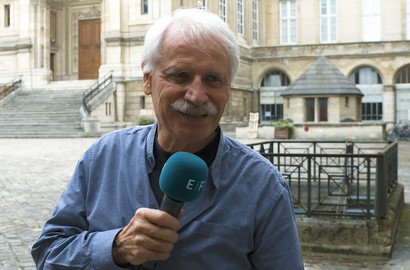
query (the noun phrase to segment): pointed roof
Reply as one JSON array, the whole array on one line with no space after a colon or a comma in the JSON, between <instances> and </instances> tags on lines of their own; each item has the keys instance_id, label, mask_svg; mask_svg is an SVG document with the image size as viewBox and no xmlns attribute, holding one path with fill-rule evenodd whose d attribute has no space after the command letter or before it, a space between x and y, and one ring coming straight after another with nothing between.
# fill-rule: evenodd
<instances>
[{"instance_id":1,"label":"pointed roof","mask_svg":"<svg viewBox=\"0 0 410 270\"><path fill-rule=\"evenodd\" d=\"M335 67L325 56L322 56L310 67L297 79L288 86L281 94L281 96L300 95L358 95L363 96L363 93L348 79L342 74L340 70Z\"/></svg>"}]
</instances>

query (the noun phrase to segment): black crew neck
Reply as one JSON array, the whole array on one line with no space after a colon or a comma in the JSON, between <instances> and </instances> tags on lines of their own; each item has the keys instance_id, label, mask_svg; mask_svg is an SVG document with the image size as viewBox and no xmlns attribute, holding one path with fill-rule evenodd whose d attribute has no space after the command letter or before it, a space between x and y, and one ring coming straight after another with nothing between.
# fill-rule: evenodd
<instances>
[{"instance_id":1,"label":"black crew neck","mask_svg":"<svg viewBox=\"0 0 410 270\"><path fill-rule=\"evenodd\" d=\"M150 184L159 206L163 197L163 193L160 189L159 184L159 177L162 169L165 163L172 154L168 152L161 148L159 144L156 135L153 149L153 153L155 158L155 165L152 172L149 175ZM216 135L212 141L202 149L194 154L198 156L203 159L206 163L209 168L216 157L216 155L218 148L220 137L220 128L218 127L216 131Z\"/></svg>"}]
</instances>

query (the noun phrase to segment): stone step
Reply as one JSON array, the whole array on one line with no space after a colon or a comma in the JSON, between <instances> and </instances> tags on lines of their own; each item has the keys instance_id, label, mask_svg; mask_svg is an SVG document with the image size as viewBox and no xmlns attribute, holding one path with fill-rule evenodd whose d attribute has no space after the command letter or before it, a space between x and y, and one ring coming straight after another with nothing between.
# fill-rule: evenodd
<instances>
[{"instance_id":1,"label":"stone step","mask_svg":"<svg viewBox=\"0 0 410 270\"><path fill-rule=\"evenodd\" d=\"M96 80L90 81L51 82L40 89L33 89L27 90L23 89L16 93L15 97L2 107L0 111L0 138L14 137L15 138L20 138L65 137L84 137L84 133L81 125L81 116L80 109L82 105L82 93L92 85Z\"/></svg>"}]
</instances>

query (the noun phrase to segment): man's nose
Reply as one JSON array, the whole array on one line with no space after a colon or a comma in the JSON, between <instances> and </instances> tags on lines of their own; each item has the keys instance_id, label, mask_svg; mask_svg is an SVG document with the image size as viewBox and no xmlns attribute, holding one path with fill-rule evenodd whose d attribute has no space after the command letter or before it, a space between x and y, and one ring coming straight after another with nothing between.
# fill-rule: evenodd
<instances>
[{"instance_id":1,"label":"man's nose","mask_svg":"<svg viewBox=\"0 0 410 270\"><path fill-rule=\"evenodd\" d=\"M208 101L208 97L206 91L205 85L202 80L202 76L196 75L198 76L195 76L191 83L188 87L185 95L185 99L190 102L196 105L201 105L207 102Z\"/></svg>"}]
</instances>

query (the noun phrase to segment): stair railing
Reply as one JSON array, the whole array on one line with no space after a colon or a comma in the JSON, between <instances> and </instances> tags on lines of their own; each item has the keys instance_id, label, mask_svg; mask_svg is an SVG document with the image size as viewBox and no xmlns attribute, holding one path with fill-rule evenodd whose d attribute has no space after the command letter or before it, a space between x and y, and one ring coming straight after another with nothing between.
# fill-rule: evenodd
<instances>
[{"instance_id":1,"label":"stair railing","mask_svg":"<svg viewBox=\"0 0 410 270\"><path fill-rule=\"evenodd\" d=\"M6 84L0 87L0 100L2 99L20 87L21 87L22 81L21 77L17 77L13 79L13 80Z\"/></svg>"},{"instance_id":2,"label":"stair railing","mask_svg":"<svg viewBox=\"0 0 410 270\"><path fill-rule=\"evenodd\" d=\"M113 76L113 72L111 71L98 80L89 88L83 93L83 106L85 110L85 111L88 115L92 112L91 111L90 101L102 91L112 82Z\"/></svg>"}]
</instances>

